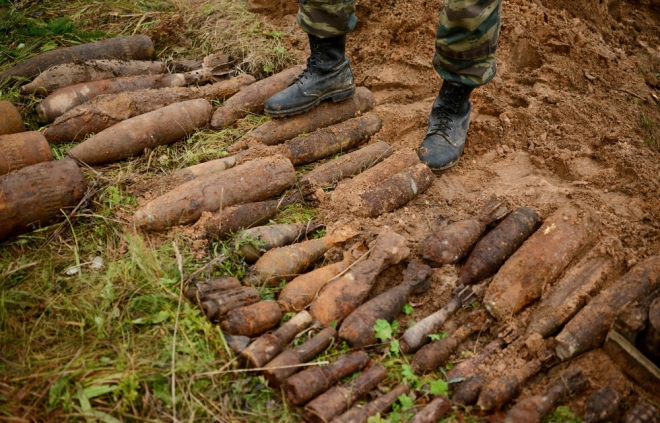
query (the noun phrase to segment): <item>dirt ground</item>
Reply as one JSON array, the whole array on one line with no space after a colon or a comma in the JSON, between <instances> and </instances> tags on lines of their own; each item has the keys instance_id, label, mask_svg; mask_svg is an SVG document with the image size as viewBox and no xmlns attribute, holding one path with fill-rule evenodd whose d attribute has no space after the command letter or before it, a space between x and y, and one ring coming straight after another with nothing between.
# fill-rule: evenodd
<instances>
[{"instance_id":1,"label":"dirt ground","mask_svg":"<svg viewBox=\"0 0 660 423\"><path fill-rule=\"evenodd\" d=\"M420 257L421 242L433 227L472 216L493 193L506 198L513 207L530 206L545 217L566 203L594 210L603 227L594 249L581 255L610 254L621 260L627 269L660 251L660 73L660 6L652 1L589 0L581 3L563 0L505 1L497 61L498 74L490 84L473 92L474 107L465 155L456 167L438 177L428 191L403 208L375 219L359 219L365 233L375 233L387 226L407 237L416 257ZM348 38L348 53L354 68L357 84L371 88L377 100L376 110L385 123L375 138L390 143L394 149L416 148L424 137L428 114L441 82L431 64L435 26L441 1L377 0L357 3L358 27ZM605 385L613 386L629 405L643 392L624 377L600 349L534 377L521 394L521 398L541 392L564 368L579 364L592 383L585 393L572 399L569 404L577 415L583 415L585 396ZM414 315L416 321L447 303L459 267L447 266L435 270L431 295L420 295ZM502 353L486 362L489 372L504 373L519 365L528 353L521 340L515 342ZM294 15L280 16L265 16L288 31L287 41L303 60L307 54L304 34L296 27ZM320 204L327 221L335 225L355 218L330 200ZM381 276L376 294L397 283L402 269L402 265ZM524 325L530 314L526 309L512 324Z\"/></svg>"}]
</instances>

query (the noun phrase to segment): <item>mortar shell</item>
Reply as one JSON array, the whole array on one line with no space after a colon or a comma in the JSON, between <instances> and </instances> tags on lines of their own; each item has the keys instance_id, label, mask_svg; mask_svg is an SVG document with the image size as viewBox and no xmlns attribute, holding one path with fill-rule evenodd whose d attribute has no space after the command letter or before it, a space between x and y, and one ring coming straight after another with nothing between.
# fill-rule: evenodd
<instances>
[{"instance_id":1,"label":"mortar shell","mask_svg":"<svg viewBox=\"0 0 660 423\"><path fill-rule=\"evenodd\" d=\"M48 143L44 136L38 131L25 132L0 136L0 176L12 172L34 164L53 160L52 152Z\"/></svg>"},{"instance_id":2,"label":"mortar shell","mask_svg":"<svg viewBox=\"0 0 660 423\"><path fill-rule=\"evenodd\" d=\"M12 134L25 131L23 120L19 112L13 104L7 101L0 101L0 135Z\"/></svg>"}]
</instances>

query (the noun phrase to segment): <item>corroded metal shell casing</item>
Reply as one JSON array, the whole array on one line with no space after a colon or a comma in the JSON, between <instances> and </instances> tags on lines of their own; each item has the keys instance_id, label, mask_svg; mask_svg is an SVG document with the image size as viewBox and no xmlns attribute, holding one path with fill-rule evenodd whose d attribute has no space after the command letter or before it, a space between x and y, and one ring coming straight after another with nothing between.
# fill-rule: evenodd
<instances>
[{"instance_id":1,"label":"corroded metal shell casing","mask_svg":"<svg viewBox=\"0 0 660 423\"><path fill-rule=\"evenodd\" d=\"M65 210L75 207L82 199L86 190L86 184L82 173L75 161L69 159L61 160L36 164L0 177L0 241L32 230L49 224L64 216L61 210Z\"/></svg>"},{"instance_id":2,"label":"corroded metal shell casing","mask_svg":"<svg viewBox=\"0 0 660 423\"><path fill-rule=\"evenodd\" d=\"M0 136L0 175L4 175L31 165L39 163L53 160L52 153L49 144L43 135L37 131L25 132Z\"/></svg>"},{"instance_id":3,"label":"corroded metal shell casing","mask_svg":"<svg viewBox=\"0 0 660 423\"><path fill-rule=\"evenodd\" d=\"M7 101L0 101L0 135L12 134L25 131L25 127L21 116L19 112L13 104Z\"/></svg>"}]
</instances>

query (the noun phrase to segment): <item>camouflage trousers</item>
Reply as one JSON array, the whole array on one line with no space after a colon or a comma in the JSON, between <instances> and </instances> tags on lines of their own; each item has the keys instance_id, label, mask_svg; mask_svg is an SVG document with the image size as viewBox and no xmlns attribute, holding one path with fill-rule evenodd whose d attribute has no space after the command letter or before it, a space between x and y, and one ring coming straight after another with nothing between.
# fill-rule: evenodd
<instances>
[{"instance_id":1,"label":"camouflage trousers","mask_svg":"<svg viewBox=\"0 0 660 423\"><path fill-rule=\"evenodd\" d=\"M484 85L492 79L497 71L495 57L500 26L502 0L445 0L441 10L436 35L433 65L443 79L464 84L473 87ZM323 38L347 34L353 30L357 22L354 0L300 0L298 22L305 32Z\"/></svg>"}]
</instances>

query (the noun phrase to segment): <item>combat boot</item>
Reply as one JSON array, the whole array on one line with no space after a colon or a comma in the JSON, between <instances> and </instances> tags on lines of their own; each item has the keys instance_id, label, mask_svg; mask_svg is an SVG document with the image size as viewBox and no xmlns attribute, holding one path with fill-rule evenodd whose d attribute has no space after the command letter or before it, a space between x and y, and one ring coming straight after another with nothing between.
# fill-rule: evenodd
<instances>
[{"instance_id":1,"label":"combat boot","mask_svg":"<svg viewBox=\"0 0 660 423\"><path fill-rule=\"evenodd\" d=\"M464 148L472 107L472 103L468 100L473 88L461 84L444 81L439 94L434 103L429 118L429 123L426 135L418 151L419 158L428 165L431 170L438 171L449 169L458 163Z\"/></svg>"},{"instance_id":2,"label":"combat boot","mask_svg":"<svg viewBox=\"0 0 660 423\"><path fill-rule=\"evenodd\" d=\"M324 100L329 99L340 101L351 97L355 91L354 77L348 60L345 55L345 49L346 35L322 39L309 34L311 54L307 61L307 66L305 70L293 84L266 100L264 105L266 114L276 117L293 115L310 110Z\"/></svg>"}]
</instances>

